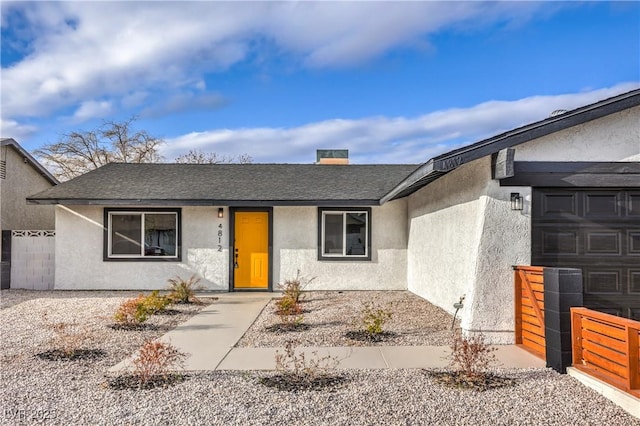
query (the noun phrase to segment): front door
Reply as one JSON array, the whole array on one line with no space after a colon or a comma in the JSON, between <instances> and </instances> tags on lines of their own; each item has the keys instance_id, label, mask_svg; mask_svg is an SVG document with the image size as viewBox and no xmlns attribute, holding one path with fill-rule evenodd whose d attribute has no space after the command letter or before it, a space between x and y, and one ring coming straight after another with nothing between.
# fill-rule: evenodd
<instances>
[{"instance_id":1,"label":"front door","mask_svg":"<svg viewBox=\"0 0 640 426\"><path fill-rule=\"evenodd\" d=\"M267 290L269 286L269 211L236 211L234 218L233 276L234 289L262 289Z\"/></svg>"}]
</instances>

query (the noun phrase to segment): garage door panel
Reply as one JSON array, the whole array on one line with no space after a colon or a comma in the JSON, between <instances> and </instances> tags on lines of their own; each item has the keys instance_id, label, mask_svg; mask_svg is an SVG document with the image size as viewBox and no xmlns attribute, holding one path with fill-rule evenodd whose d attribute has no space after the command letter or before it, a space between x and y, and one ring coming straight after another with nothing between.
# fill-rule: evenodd
<instances>
[{"instance_id":1,"label":"garage door panel","mask_svg":"<svg viewBox=\"0 0 640 426\"><path fill-rule=\"evenodd\" d=\"M640 217L640 192L634 193L636 192L628 192L627 195L627 215L634 217Z\"/></svg>"},{"instance_id":2,"label":"garage door panel","mask_svg":"<svg viewBox=\"0 0 640 426\"><path fill-rule=\"evenodd\" d=\"M584 202L584 217L588 218L593 217L601 218L604 217L615 217L620 215L619 192L599 192L586 192L583 194Z\"/></svg>"},{"instance_id":3,"label":"garage door panel","mask_svg":"<svg viewBox=\"0 0 640 426\"><path fill-rule=\"evenodd\" d=\"M586 236L586 241L585 254L611 255L620 256L621 254L621 239L620 232L614 232L592 231L587 229L585 230Z\"/></svg>"},{"instance_id":4,"label":"garage door panel","mask_svg":"<svg viewBox=\"0 0 640 426\"><path fill-rule=\"evenodd\" d=\"M542 254L545 256L567 256L576 255L579 253L578 246L579 233L577 229L573 230L564 229L561 231L554 230L552 227L548 229L541 229Z\"/></svg>"},{"instance_id":5,"label":"garage door panel","mask_svg":"<svg viewBox=\"0 0 640 426\"><path fill-rule=\"evenodd\" d=\"M597 268L599 269L593 269L585 267L583 270L583 276L585 287L584 289L586 294L622 294L622 281L621 283L622 270L613 268L607 269Z\"/></svg>"},{"instance_id":6,"label":"garage door panel","mask_svg":"<svg viewBox=\"0 0 640 426\"><path fill-rule=\"evenodd\" d=\"M541 266L580 268L583 272L584 305L601 311L632 318L640 315L640 190L602 190L585 188L575 190L534 188L532 212L532 263Z\"/></svg>"},{"instance_id":7,"label":"garage door panel","mask_svg":"<svg viewBox=\"0 0 640 426\"><path fill-rule=\"evenodd\" d=\"M578 201L575 192L557 192L559 193L547 194L542 194L539 214L543 217L553 217L574 216L578 214Z\"/></svg>"},{"instance_id":8,"label":"garage door panel","mask_svg":"<svg viewBox=\"0 0 640 426\"><path fill-rule=\"evenodd\" d=\"M631 255L640 255L640 231L628 231L628 240L627 238L628 246L628 253Z\"/></svg>"},{"instance_id":9,"label":"garage door panel","mask_svg":"<svg viewBox=\"0 0 640 426\"><path fill-rule=\"evenodd\" d=\"M628 274L629 278L629 282L628 289L629 293L640 294L640 268L636 269L629 269L629 273Z\"/></svg>"}]
</instances>

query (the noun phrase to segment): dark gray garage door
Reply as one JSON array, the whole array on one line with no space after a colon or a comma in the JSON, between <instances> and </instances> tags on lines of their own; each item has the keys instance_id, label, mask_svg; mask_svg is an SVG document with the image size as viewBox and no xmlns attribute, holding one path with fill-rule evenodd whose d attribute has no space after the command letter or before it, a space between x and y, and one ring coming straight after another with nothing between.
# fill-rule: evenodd
<instances>
[{"instance_id":1,"label":"dark gray garage door","mask_svg":"<svg viewBox=\"0 0 640 426\"><path fill-rule=\"evenodd\" d=\"M633 319L640 320L640 189L632 190L549 189L537 188L533 190L532 219L532 265L582 268L583 274L584 305L589 308Z\"/></svg>"}]
</instances>

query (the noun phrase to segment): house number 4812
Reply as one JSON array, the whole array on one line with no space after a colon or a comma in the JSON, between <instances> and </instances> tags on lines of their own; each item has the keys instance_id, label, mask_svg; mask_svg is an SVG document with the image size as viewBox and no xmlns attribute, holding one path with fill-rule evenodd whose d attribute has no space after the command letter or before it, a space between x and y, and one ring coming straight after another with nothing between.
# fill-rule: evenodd
<instances>
[{"instance_id":1,"label":"house number 4812","mask_svg":"<svg viewBox=\"0 0 640 426\"><path fill-rule=\"evenodd\" d=\"M223 227L222 223L221 222L218 226L218 234L217 232L218 238L218 245L217 250L218 252L222 252L223 251L222 246Z\"/></svg>"}]
</instances>

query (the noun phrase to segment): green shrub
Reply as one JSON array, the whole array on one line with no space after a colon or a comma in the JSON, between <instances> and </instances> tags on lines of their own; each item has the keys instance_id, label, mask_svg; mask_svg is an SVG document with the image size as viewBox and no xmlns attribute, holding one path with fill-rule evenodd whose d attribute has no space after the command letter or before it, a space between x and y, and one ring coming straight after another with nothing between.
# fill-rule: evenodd
<instances>
[{"instance_id":1,"label":"green shrub","mask_svg":"<svg viewBox=\"0 0 640 426\"><path fill-rule=\"evenodd\" d=\"M198 284L201 280L196 275L193 275L187 280L177 276L168 280L171 292L169 298L176 303L197 303L201 302L195 297L195 292L201 288Z\"/></svg>"},{"instance_id":2,"label":"green shrub","mask_svg":"<svg viewBox=\"0 0 640 426\"><path fill-rule=\"evenodd\" d=\"M275 312L279 319L280 323L280 330L292 330L302 325L304 318L302 314L302 309L299 303L294 300L291 296L285 295L275 302L276 306Z\"/></svg>"},{"instance_id":3,"label":"green shrub","mask_svg":"<svg viewBox=\"0 0 640 426\"><path fill-rule=\"evenodd\" d=\"M285 316L298 315L302 313L302 309L300 304L292 297L287 295L283 295L282 297L276 300L276 314L280 316Z\"/></svg>"},{"instance_id":4,"label":"green shrub","mask_svg":"<svg viewBox=\"0 0 640 426\"><path fill-rule=\"evenodd\" d=\"M158 312L162 311L172 302L168 296L160 296L158 290L154 290L151 294L145 297L143 302L145 308L149 314L154 314Z\"/></svg>"},{"instance_id":5,"label":"green shrub","mask_svg":"<svg viewBox=\"0 0 640 426\"><path fill-rule=\"evenodd\" d=\"M145 304L145 297L141 294L136 298L127 300L120 305L114 316L115 321L119 324L125 326L136 326L146 321L149 313Z\"/></svg>"},{"instance_id":6,"label":"green shrub","mask_svg":"<svg viewBox=\"0 0 640 426\"><path fill-rule=\"evenodd\" d=\"M372 302L364 302L361 312L361 321L364 331L371 335L377 335L383 333L383 326L388 320L392 318L392 312L390 307L386 309L376 305Z\"/></svg>"}]
</instances>

